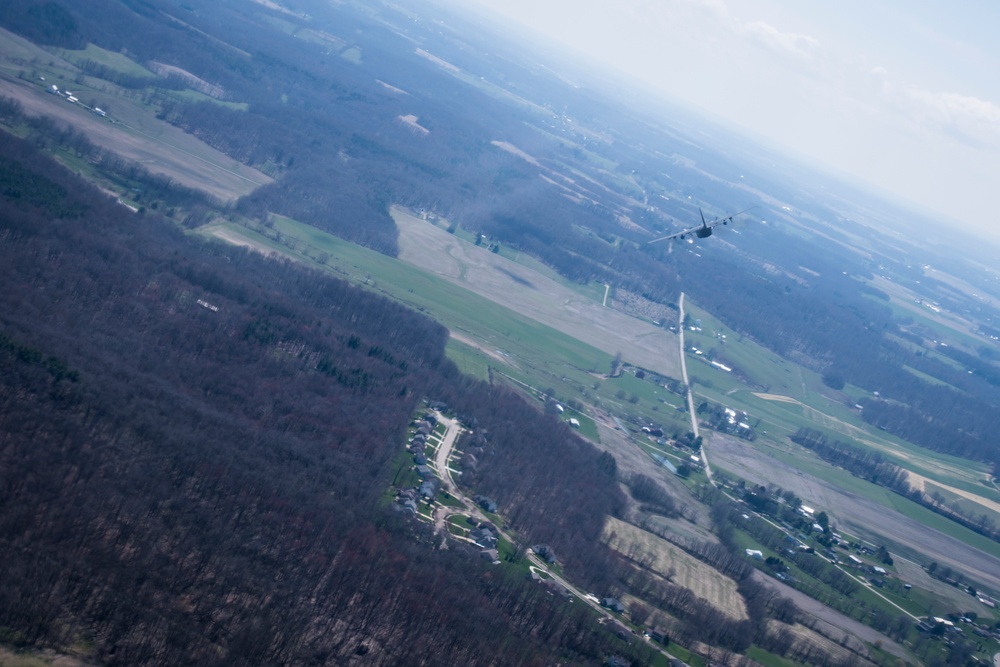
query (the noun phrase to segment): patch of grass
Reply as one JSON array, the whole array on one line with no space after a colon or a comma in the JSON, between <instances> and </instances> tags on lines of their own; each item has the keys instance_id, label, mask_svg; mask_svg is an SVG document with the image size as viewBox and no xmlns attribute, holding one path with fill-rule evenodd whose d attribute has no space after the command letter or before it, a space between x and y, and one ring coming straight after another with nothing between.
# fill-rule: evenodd
<instances>
[{"instance_id":1,"label":"patch of grass","mask_svg":"<svg viewBox=\"0 0 1000 667\"><path fill-rule=\"evenodd\" d=\"M491 365L496 362L487 355L476 348L461 342L453 338L449 338L445 348L446 354L458 367L461 372L481 380L487 380L489 375L488 370Z\"/></svg>"},{"instance_id":2,"label":"patch of grass","mask_svg":"<svg viewBox=\"0 0 1000 667\"><path fill-rule=\"evenodd\" d=\"M153 79L158 78L156 74L131 59L122 53L109 51L93 44L88 44L84 50L72 50L55 48L51 51L68 61L78 65L88 60L105 66L119 73L133 76L146 77Z\"/></svg>"},{"instance_id":3,"label":"patch of grass","mask_svg":"<svg viewBox=\"0 0 1000 667\"><path fill-rule=\"evenodd\" d=\"M466 520L466 516L457 514L449 517L446 521L447 528L450 534L462 537L467 536L472 526Z\"/></svg>"},{"instance_id":4,"label":"patch of grass","mask_svg":"<svg viewBox=\"0 0 1000 667\"><path fill-rule=\"evenodd\" d=\"M594 419L586 415L571 409L567 408L563 414L563 418L568 424L569 418L575 418L579 422L579 426L576 430L584 437L594 442L600 442L600 439L596 423Z\"/></svg>"},{"instance_id":5,"label":"patch of grass","mask_svg":"<svg viewBox=\"0 0 1000 667\"><path fill-rule=\"evenodd\" d=\"M915 376L917 378L927 383L932 385L948 387L954 390L959 391L956 387L946 382L928 374L904 364L903 369Z\"/></svg>"},{"instance_id":6,"label":"patch of grass","mask_svg":"<svg viewBox=\"0 0 1000 667\"><path fill-rule=\"evenodd\" d=\"M249 104L242 102L233 102L221 100L192 89L185 89L183 90L159 90L158 93L162 96L186 103L209 103L228 108L228 109L246 112L249 108Z\"/></svg>"},{"instance_id":7,"label":"patch of grass","mask_svg":"<svg viewBox=\"0 0 1000 667\"><path fill-rule=\"evenodd\" d=\"M934 529L981 550L1000 560L1000 544L974 532L926 508L896 494L891 494L889 497L893 507L902 514L917 521L930 528Z\"/></svg>"},{"instance_id":8,"label":"patch of grass","mask_svg":"<svg viewBox=\"0 0 1000 667\"><path fill-rule=\"evenodd\" d=\"M800 667L802 663L795 662L766 651L758 646L751 646L745 653L746 656L765 667Z\"/></svg>"},{"instance_id":9,"label":"patch of grass","mask_svg":"<svg viewBox=\"0 0 1000 667\"><path fill-rule=\"evenodd\" d=\"M449 507L463 508L465 507L463 503L446 491L440 491L436 499L438 503L444 506Z\"/></svg>"},{"instance_id":10,"label":"patch of grass","mask_svg":"<svg viewBox=\"0 0 1000 667\"><path fill-rule=\"evenodd\" d=\"M259 13L257 16L280 31L288 35L294 35L301 27L296 24L281 18L263 13Z\"/></svg>"},{"instance_id":11,"label":"patch of grass","mask_svg":"<svg viewBox=\"0 0 1000 667\"><path fill-rule=\"evenodd\" d=\"M363 62L361 49L357 47L350 47L339 54L340 57L354 64L360 65Z\"/></svg>"},{"instance_id":12,"label":"patch of grass","mask_svg":"<svg viewBox=\"0 0 1000 667\"><path fill-rule=\"evenodd\" d=\"M392 503L395 499L397 490L420 487L420 479L414 467L412 454L404 448L395 456L391 467L392 476L387 487L380 500L380 504L384 506Z\"/></svg>"},{"instance_id":13,"label":"patch of grass","mask_svg":"<svg viewBox=\"0 0 1000 667\"><path fill-rule=\"evenodd\" d=\"M689 358L689 374L706 375L714 381L728 383L736 379L742 387L755 386L766 388L768 392L800 397L802 393L801 382L793 364L728 328L712 315L692 302L690 298L685 298L685 313L690 315L691 321L701 320L701 332L685 331L685 341L688 346L693 344L707 354L712 351L735 369L733 374L712 368L710 373L702 370L700 366L691 367ZM741 375L746 377L749 385L737 380Z\"/></svg>"}]
</instances>

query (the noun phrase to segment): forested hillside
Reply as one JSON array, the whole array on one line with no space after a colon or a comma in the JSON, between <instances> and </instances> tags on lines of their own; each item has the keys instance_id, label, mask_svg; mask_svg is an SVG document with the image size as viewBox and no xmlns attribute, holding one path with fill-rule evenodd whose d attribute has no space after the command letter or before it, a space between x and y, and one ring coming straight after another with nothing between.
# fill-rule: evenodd
<instances>
[{"instance_id":1,"label":"forested hillside","mask_svg":"<svg viewBox=\"0 0 1000 667\"><path fill-rule=\"evenodd\" d=\"M570 432L543 427L544 417L507 393L463 379L443 356L444 330L433 322L354 287L234 248L200 245L162 218L136 216L18 141L0 134L0 167L5 175L0 212L0 478L0 623L6 640L25 645L69 646L105 664L342 664L363 656L364 664L469 664L550 664L559 655L580 663L599 662L614 640L585 613L457 548L433 551L431 537L380 504L408 421L422 398L451 399L499 445L483 474L519 518L525 534L547 540L566 555L567 569L586 582L614 572L610 552L595 540L603 518L622 503L613 470ZM576 484L553 486L550 470L522 465L529 450L573 462Z\"/></svg>"}]
</instances>

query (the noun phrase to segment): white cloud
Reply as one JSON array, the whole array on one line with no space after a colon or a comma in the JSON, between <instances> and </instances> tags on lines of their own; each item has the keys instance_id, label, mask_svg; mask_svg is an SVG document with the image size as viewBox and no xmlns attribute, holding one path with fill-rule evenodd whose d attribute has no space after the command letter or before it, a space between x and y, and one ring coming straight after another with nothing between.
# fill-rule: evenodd
<instances>
[{"instance_id":1,"label":"white cloud","mask_svg":"<svg viewBox=\"0 0 1000 667\"><path fill-rule=\"evenodd\" d=\"M727 6L724 0L686 0L687 2L701 6L709 10L720 18L728 20L731 16Z\"/></svg>"},{"instance_id":2,"label":"white cloud","mask_svg":"<svg viewBox=\"0 0 1000 667\"><path fill-rule=\"evenodd\" d=\"M967 141L982 142L1000 148L1000 107L993 103L976 97L950 92L930 92L913 87L909 87L903 92L913 104L914 111L927 122Z\"/></svg>"},{"instance_id":3,"label":"white cloud","mask_svg":"<svg viewBox=\"0 0 1000 667\"><path fill-rule=\"evenodd\" d=\"M811 58L820 47L820 42L811 36L795 33L783 32L763 21L755 21L740 25L738 31L749 36L766 47L781 54L789 54L805 58Z\"/></svg>"},{"instance_id":4,"label":"white cloud","mask_svg":"<svg viewBox=\"0 0 1000 667\"><path fill-rule=\"evenodd\" d=\"M990 101L978 97L945 91L930 91L911 84L901 86L895 83L884 68L877 67L871 70L880 85L880 92L886 105L913 125L923 130L942 133L965 144L978 148L991 147L1000 149L1000 106Z\"/></svg>"}]
</instances>

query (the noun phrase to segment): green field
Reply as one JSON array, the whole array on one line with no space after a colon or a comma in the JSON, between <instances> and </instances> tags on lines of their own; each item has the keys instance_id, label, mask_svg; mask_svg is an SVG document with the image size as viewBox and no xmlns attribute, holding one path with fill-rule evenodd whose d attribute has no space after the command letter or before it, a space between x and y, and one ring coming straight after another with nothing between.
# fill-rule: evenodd
<instances>
[{"instance_id":1,"label":"green field","mask_svg":"<svg viewBox=\"0 0 1000 667\"><path fill-rule=\"evenodd\" d=\"M78 65L88 60L105 66L122 74L141 77L158 78L156 74L121 53L109 51L93 44L88 44L84 50L72 50L55 48L51 51L68 61Z\"/></svg>"},{"instance_id":2,"label":"green field","mask_svg":"<svg viewBox=\"0 0 1000 667\"><path fill-rule=\"evenodd\" d=\"M180 91L169 90L159 91L163 96L180 102L193 103L209 103L225 107L232 110L241 111L248 111L249 104L242 102L233 102L222 100L192 89L178 90Z\"/></svg>"}]
</instances>

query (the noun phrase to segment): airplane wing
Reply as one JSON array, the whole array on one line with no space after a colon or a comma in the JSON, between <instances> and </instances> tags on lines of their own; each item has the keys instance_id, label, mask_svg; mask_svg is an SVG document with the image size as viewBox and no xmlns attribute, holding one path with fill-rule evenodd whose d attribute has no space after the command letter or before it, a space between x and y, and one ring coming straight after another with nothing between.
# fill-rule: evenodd
<instances>
[{"instance_id":1,"label":"airplane wing","mask_svg":"<svg viewBox=\"0 0 1000 667\"><path fill-rule=\"evenodd\" d=\"M726 224L732 221L735 216L739 215L755 208L757 206L752 206L727 216L708 222L703 222L706 227L713 228L721 224Z\"/></svg>"},{"instance_id":2,"label":"airplane wing","mask_svg":"<svg viewBox=\"0 0 1000 667\"><path fill-rule=\"evenodd\" d=\"M653 240L647 242L647 244L655 243L666 240L671 240L677 238L683 237L696 232L698 230L703 228L700 227L696 227L679 232L669 235L657 238Z\"/></svg>"}]
</instances>

